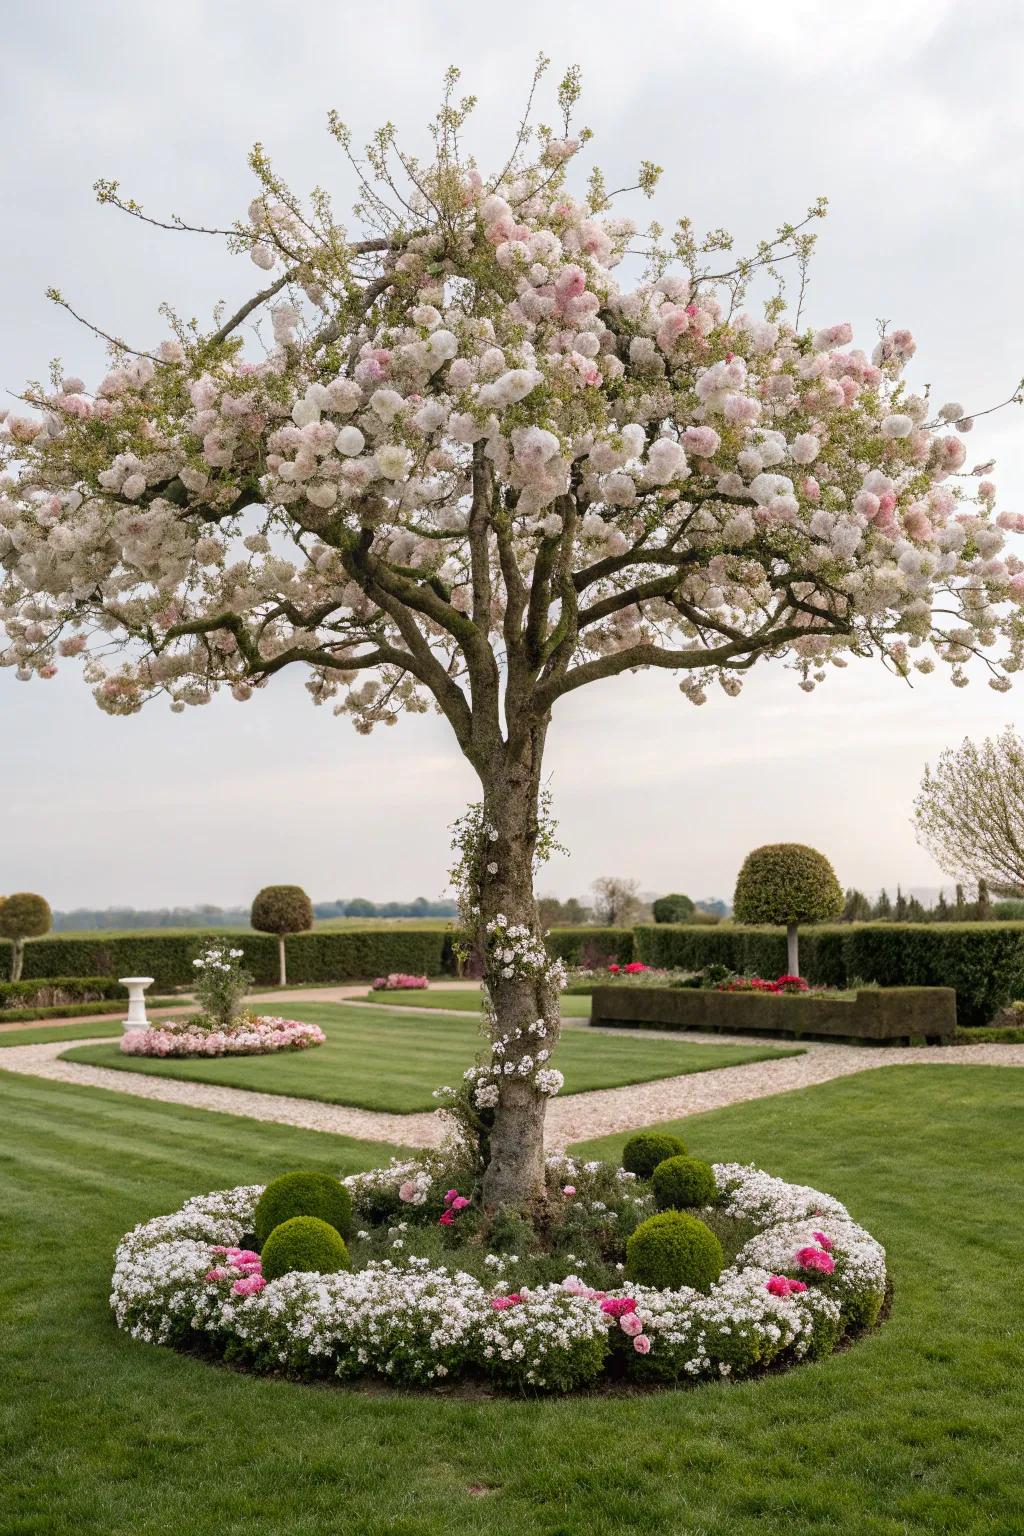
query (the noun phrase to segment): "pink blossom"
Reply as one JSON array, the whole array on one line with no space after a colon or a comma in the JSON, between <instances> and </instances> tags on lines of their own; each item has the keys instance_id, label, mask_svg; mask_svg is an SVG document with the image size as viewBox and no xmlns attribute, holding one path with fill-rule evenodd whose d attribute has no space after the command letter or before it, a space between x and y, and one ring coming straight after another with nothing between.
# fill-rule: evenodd
<instances>
[{"instance_id":1,"label":"pink blossom","mask_svg":"<svg viewBox=\"0 0 1024 1536\"><path fill-rule=\"evenodd\" d=\"M454 1224L455 1219L452 1210L448 1209L443 1212L439 1218L439 1224L448 1226Z\"/></svg>"},{"instance_id":2,"label":"pink blossom","mask_svg":"<svg viewBox=\"0 0 1024 1536\"><path fill-rule=\"evenodd\" d=\"M643 1329L643 1321L636 1312L628 1312L618 1318L620 1330L628 1337L634 1337L640 1335Z\"/></svg>"},{"instance_id":3,"label":"pink blossom","mask_svg":"<svg viewBox=\"0 0 1024 1536\"><path fill-rule=\"evenodd\" d=\"M794 1257L795 1262L804 1270L827 1274L831 1274L835 1268L835 1262L829 1254L813 1246L805 1246L797 1251Z\"/></svg>"},{"instance_id":4,"label":"pink blossom","mask_svg":"<svg viewBox=\"0 0 1024 1536\"><path fill-rule=\"evenodd\" d=\"M457 1189L451 1189L444 1195L444 1202L446 1205L450 1205L459 1197Z\"/></svg>"},{"instance_id":5,"label":"pink blossom","mask_svg":"<svg viewBox=\"0 0 1024 1536\"><path fill-rule=\"evenodd\" d=\"M765 1287L771 1294L782 1297L794 1294L798 1294L806 1291L807 1287L804 1282L792 1279L783 1275L772 1275L766 1283Z\"/></svg>"},{"instance_id":6,"label":"pink blossom","mask_svg":"<svg viewBox=\"0 0 1024 1536\"><path fill-rule=\"evenodd\" d=\"M562 1192L565 1197L570 1198L576 1195L577 1191L575 1186L568 1184L562 1187Z\"/></svg>"},{"instance_id":7,"label":"pink blossom","mask_svg":"<svg viewBox=\"0 0 1024 1536\"><path fill-rule=\"evenodd\" d=\"M267 1282L261 1274L253 1274L236 1281L231 1289L233 1294L240 1296L256 1294L266 1286Z\"/></svg>"},{"instance_id":8,"label":"pink blossom","mask_svg":"<svg viewBox=\"0 0 1024 1536\"><path fill-rule=\"evenodd\" d=\"M833 1241L821 1231L814 1231L813 1236L815 1241L821 1248L827 1252L831 1252L833 1248Z\"/></svg>"},{"instance_id":9,"label":"pink blossom","mask_svg":"<svg viewBox=\"0 0 1024 1536\"><path fill-rule=\"evenodd\" d=\"M398 1191L399 1199L406 1203L413 1203L416 1199L418 1192L416 1184L411 1181L405 1181L400 1186Z\"/></svg>"},{"instance_id":10,"label":"pink blossom","mask_svg":"<svg viewBox=\"0 0 1024 1536\"><path fill-rule=\"evenodd\" d=\"M468 1198L459 1195L452 1201L450 1209L454 1212L460 1211L470 1206L471 1202Z\"/></svg>"},{"instance_id":11,"label":"pink blossom","mask_svg":"<svg viewBox=\"0 0 1024 1536\"><path fill-rule=\"evenodd\" d=\"M635 1299L631 1297L609 1297L601 1303L601 1310L612 1317L618 1318L636 1311L637 1304Z\"/></svg>"},{"instance_id":12,"label":"pink blossom","mask_svg":"<svg viewBox=\"0 0 1024 1536\"><path fill-rule=\"evenodd\" d=\"M651 1341L644 1333L639 1333L634 1336L632 1341L634 1350L637 1354L645 1355L649 1354L651 1350Z\"/></svg>"},{"instance_id":13,"label":"pink blossom","mask_svg":"<svg viewBox=\"0 0 1024 1536\"><path fill-rule=\"evenodd\" d=\"M204 1276L204 1280L208 1283L214 1283L228 1278L229 1272L227 1269L221 1266L217 1266L208 1271Z\"/></svg>"}]
</instances>

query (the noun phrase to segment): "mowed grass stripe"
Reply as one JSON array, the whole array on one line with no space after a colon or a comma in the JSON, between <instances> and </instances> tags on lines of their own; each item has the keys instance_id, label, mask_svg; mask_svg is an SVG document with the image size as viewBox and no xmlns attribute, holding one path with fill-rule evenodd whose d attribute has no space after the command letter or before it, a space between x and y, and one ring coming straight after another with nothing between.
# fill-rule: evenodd
<instances>
[{"instance_id":1,"label":"mowed grass stripe","mask_svg":"<svg viewBox=\"0 0 1024 1536\"><path fill-rule=\"evenodd\" d=\"M481 1009L481 993L479 989L433 987L426 990L412 990L405 992L368 992L364 1001L386 1008L414 1008L462 1013L479 1013ZM560 999L560 1010L562 1018L589 1018L591 1009L590 996L563 994Z\"/></svg>"},{"instance_id":2,"label":"mowed grass stripe","mask_svg":"<svg viewBox=\"0 0 1024 1536\"><path fill-rule=\"evenodd\" d=\"M296 1018L321 1025L328 1037L326 1045L309 1050L259 1057L175 1059L138 1058L122 1055L117 1044L85 1046L65 1052L67 1059L105 1067L397 1113L424 1111L435 1107L434 1088L456 1084L486 1045L476 1020L448 1016L418 1017L399 1010L365 1010L338 1004L302 1004L288 1011ZM631 1084L799 1053L799 1048L780 1049L771 1045L697 1044L675 1037L653 1038L570 1029L563 1032L555 1060L566 1079L564 1092L570 1093Z\"/></svg>"}]
</instances>

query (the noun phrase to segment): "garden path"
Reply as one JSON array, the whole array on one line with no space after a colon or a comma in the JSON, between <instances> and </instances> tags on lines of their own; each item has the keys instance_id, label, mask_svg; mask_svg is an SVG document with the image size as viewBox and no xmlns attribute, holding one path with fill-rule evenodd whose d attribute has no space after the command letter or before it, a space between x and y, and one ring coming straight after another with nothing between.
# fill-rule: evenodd
<instances>
[{"instance_id":1,"label":"garden path","mask_svg":"<svg viewBox=\"0 0 1024 1536\"><path fill-rule=\"evenodd\" d=\"M959 1047L875 1047L803 1042L804 1055L772 1059L623 1087L597 1090L553 1100L547 1114L548 1149L556 1151L571 1143L810 1086L879 1067L941 1064L956 1068L978 1065L1024 1066L1024 1045L981 1044ZM102 1088L129 1095L240 1115L250 1118L413 1147L433 1146L442 1139L445 1125L439 1112L400 1114L359 1109L291 1097L100 1068L59 1059L63 1052L90 1041L86 1038L7 1047L0 1054L0 1068L20 1074ZM290 999L357 1003L366 985L291 991ZM721 1043L722 1036L687 1033L688 1039ZM589 1027L581 1022L567 1022L564 1028ZM272 993L252 1000L271 1000L282 995Z\"/></svg>"}]
</instances>

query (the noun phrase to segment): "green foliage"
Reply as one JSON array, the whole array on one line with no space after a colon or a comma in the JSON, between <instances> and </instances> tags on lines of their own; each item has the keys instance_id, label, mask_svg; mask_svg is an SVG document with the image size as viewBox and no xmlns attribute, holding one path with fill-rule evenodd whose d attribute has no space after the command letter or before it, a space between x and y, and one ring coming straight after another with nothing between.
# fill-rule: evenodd
<instances>
[{"instance_id":1,"label":"green foliage","mask_svg":"<svg viewBox=\"0 0 1024 1536\"><path fill-rule=\"evenodd\" d=\"M657 898L652 905L652 913L655 923L661 924L670 923L683 923L690 919L696 910L694 902L685 894L675 893Z\"/></svg>"},{"instance_id":2,"label":"green foliage","mask_svg":"<svg viewBox=\"0 0 1024 1536\"><path fill-rule=\"evenodd\" d=\"M682 1155L675 1155L666 1159L655 1168L651 1178L655 1200L660 1210L674 1209L683 1210L714 1204L717 1196L717 1187L712 1167L702 1160Z\"/></svg>"},{"instance_id":3,"label":"green foliage","mask_svg":"<svg viewBox=\"0 0 1024 1536\"><path fill-rule=\"evenodd\" d=\"M719 1240L703 1221L677 1210L665 1210L640 1224L626 1242L626 1271L628 1278L640 1284L662 1289L688 1286L706 1293L718 1278L724 1266L724 1254Z\"/></svg>"},{"instance_id":4,"label":"green foliage","mask_svg":"<svg viewBox=\"0 0 1024 1536\"><path fill-rule=\"evenodd\" d=\"M0 899L0 936L12 941L40 937L50 930L52 923L52 913L46 900L42 896L22 891Z\"/></svg>"},{"instance_id":5,"label":"green foliage","mask_svg":"<svg viewBox=\"0 0 1024 1536\"><path fill-rule=\"evenodd\" d=\"M889 922L820 927L801 936L801 974L812 984L844 989L857 981L885 986L949 986L956 990L958 1022L963 1028L988 1025L999 1009L1012 999L1024 997L1024 923L951 923L899 924ZM775 977L786 968L786 940L784 931L729 924L709 930L690 926L641 926L635 930L637 959L659 967L699 970L709 964L723 964L734 973Z\"/></svg>"},{"instance_id":6,"label":"green foliage","mask_svg":"<svg viewBox=\"0 0 1024 1536\"><path fill-rule=\"evenodd\" d=\"M166 934L124 934L113 936L100 932L79 937L54 935L26 946L23 973L30 978L57 975L153 975L156 988L193 986L195 973L192 964L198 942L212 941L243 949L242 964L259 987L277 983L279 970L277 938L253 933L213 929ZM311 984L363 979L397 970L434 976L455 970L449 935L442 929L397 928L320 930L293 936L288 943L290 981ZM9 947L0 940L0 969L4 964Z\"/></svg>"},{"instance_id":7,"label":"green foliage","mask_svg":"<svg viewBox=\"0 0 1024 1536\"><path fill-rule=\"evenodd\" d=\"M350 1235L352 1228L352 1204L348 1190L337 1178L325 1173L300 1170L281 1175L266 1186L256 1207L254 1229L258 1240L263 1244L276 1227L294 1217L314 1217L330 1225L342 1238Z\"/></svg>"},{"instance_id":8,"label":"green foliage","mask_svg":"<svg viewBox=\"0 0 1024 1536\"><path fill-rule=\"evenodd\" d=\"M16 982L0 982L0 1012L10 1008L32 1009L56 1007L66 1004L98 1002L105 1000L126 1000L126 989L114 978L98 977L64 977L38 978Z\"/></svg>"},{"instance_id":9,"label":"green foliage","mask_svg":"<svg viewBox=\"0 0 1024 1536\"><path fill-rule=\"evenodd\" d=\"M609 962L626 964L635 959L633 929L584 925L565 929L551 929L545 940L549 954L564 961L569 965L590 968L598 968Z\"/></svg>"},{"instance_id":10,"label":"green foliage","mask_svg":"<svg viewBox=\"0 0 1024 1536\"><path fill-rule=\"evenodd\" d=\"M824 855L803 844L776 844L763 846L748 853L738 876L734 898L734 912L737 921L754 924L814 923L838 916L843 911L843 894L831 865Z\"/></svg>"},{"instance_id":11,"label":"green foliage","mask_svg":"<svg viewBox=\"0 0 1024 1536\"><path fill-rule=\"evenodd\" d=\"M300 1215L287 1219L273 1229L262 1246L262 1267L265 1278L270 1281L291 1272L333 1273L351 1267L346 1243L332 1224L314 1216Z\"/></svg>"},{"instance_id":12,"label":"green foliage","mask_svg":"<svg viewBox=\"0 0 1024 1536\"><path fill-rule=\"evenodd\" d=\"M313 926L314 917L312 904L308 895L301 887L294 885L272 885L261 889L253 901L250 919L252 927L259 932L280 935L293 935L310 930Z\"/></svg>"},{"instance_id":13,"label":"green foliage","mask_svg":"<svg viewBox=\"0 0 1024 1536\"><path fill-rule=\"evenodd\" d=\"M636 1134L627 1141L623 1149L622 1168L642 1178L649 1178L660 1163L671 1157L687 1155L687 1149L683 1141L677 1136L651 1131Z\"/></svg>"}]
</instances>

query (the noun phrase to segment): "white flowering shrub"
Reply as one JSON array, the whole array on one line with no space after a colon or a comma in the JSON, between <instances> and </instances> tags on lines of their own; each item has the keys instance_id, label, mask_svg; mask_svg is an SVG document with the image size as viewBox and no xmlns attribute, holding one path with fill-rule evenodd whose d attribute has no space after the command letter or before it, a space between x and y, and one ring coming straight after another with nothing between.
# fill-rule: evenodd
<instances>
[{"instance_id":1,"label":"white flowering shrub","mask_svg":"<svg viewBox=\"0 0 1024 1536\"><path fill-rule=\"evenodd\" d=\"M841 1337L876 1321L887 1287L885 1252L836 1199L808 1187L789 1184L754 1167L715 1164L719 1220L732 1221L747 1235L711 1290L655 1290L626 1280L621 1263L604 1267L581 1256L601 1249L593 1234L603 1232L621 1248L623 1228L649 1214L653 1205L642 1181L607 1163L552 1157L546 1171L551 1200L563 1201L567 1238L579 1248L573 1269L552 1277L526 1284L520 1277L533 1272L523 1254L461 1246L457 1255L480 1270L443 1262L443 1243L454 1243L480 1213L454 1187L440 1191L447 1168L441 1156L428 1163L409 1160L346 1178L360 1228L350 1244L355 1269L327 1275L294 1272L267 1282L256 1251L240 1246L250 1232L261 1187L247 1186L193 1198L179 1212L139 1225L121 1241L116 1254L111 1302L119 1326L139 1340L179 1347L202 1345L236 1364L305 1378L380 1379L408 1387L461 1379L485 1379L505 1388L562 1392L582 1389L605 1377L678 1383L746 1375L778 1362L794 1363L830 1352ZM507 1240L529 1232L522 1218L493 1226Z\"/></svg>"}]
</instances>

